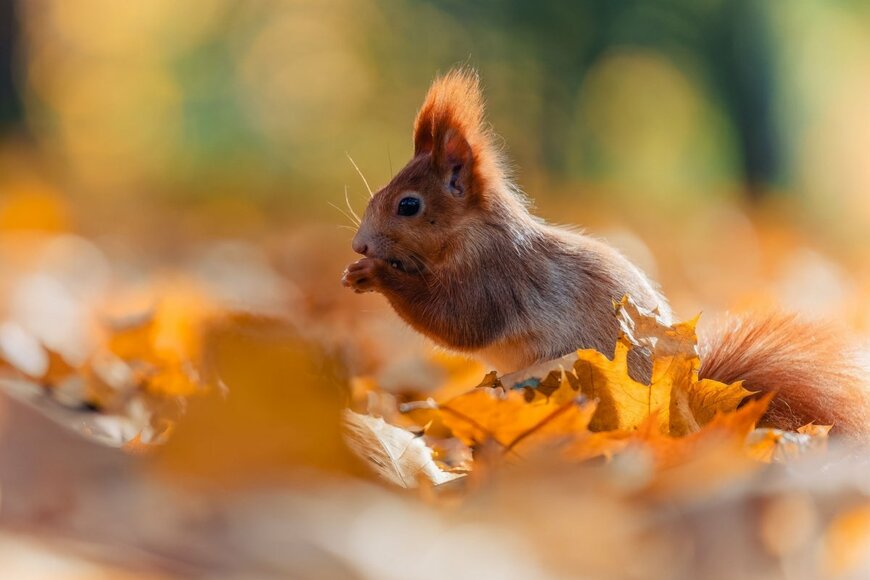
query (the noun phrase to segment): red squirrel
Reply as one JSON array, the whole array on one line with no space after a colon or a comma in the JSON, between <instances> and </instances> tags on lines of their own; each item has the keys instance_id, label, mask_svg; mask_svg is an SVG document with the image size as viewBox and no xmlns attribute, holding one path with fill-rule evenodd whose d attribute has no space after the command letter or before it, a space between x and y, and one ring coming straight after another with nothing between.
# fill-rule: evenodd
<instances>
[{"instance_id":1,"label":"red squirrel","mask_svg":"<svg viewBox=\"0 0 870 580\"><path fill-rule=\"evenodd\" d=\"M452 70L434 81L413 124L414 158L371 198L352 243L353 251L366 256L347 267L341 282L357 292L380 292L409 325L447 349L472 353L504 374L587 347L612 353L619 331L612 304L628 294L642 308L656 309L663 322L670 323L671 312L665 297L640 269L607 244L572 230L551 225L530 214L525 196L514 186L502 155L485 121L483 100L477 72L466 68ZM801 322L793 316L774 314L730 319L700 335L701 377L727 382L743 380L750 391L778 391L764 423L789 430L811 421L834 425L836 432L862 438L870 437L870 394L864 370L846 340L824 326ZM649 375L649 361L639 351L629 361L632 376Z\"/></svg>"}]
</instances>

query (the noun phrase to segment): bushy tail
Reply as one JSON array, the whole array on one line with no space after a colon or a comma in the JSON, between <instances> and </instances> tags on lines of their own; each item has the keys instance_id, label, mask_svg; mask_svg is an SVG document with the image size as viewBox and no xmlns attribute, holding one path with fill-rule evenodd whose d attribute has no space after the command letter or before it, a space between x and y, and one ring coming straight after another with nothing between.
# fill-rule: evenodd
<instances>
[{"instance_id":1,"label":"bushy tail","mask_svg":"<svg viewBox=\"0 0 870 580\"><path fill-rule=\"evenodd\" d=\"M725 382L742 380L749 390L778 392L762 421L765 425L785 429L793 429L810 422L834 426L831 433L870 441L870 368L859 349L846 335L824 324L802 321L797 316L776 313L730 318L712 326L698 338L702 361L699 376Z\"/></svg>"}]
</instances>

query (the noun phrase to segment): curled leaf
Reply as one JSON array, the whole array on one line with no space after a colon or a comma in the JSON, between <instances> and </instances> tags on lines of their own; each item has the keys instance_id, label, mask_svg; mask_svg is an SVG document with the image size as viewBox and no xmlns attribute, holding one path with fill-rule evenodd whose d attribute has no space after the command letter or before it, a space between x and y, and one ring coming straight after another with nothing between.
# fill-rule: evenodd
<instances>
[{"instance_id":1,"label":"curled leaf","mask_svg":"<svg viewBox=\"0 0 870 580\"><path fill-rule=\"evenodd\" d=\"M433 450L426 445L423 440L406 430L386 423L382 418L376 418L346 410L344 414L345 439L351 450L367 461L377 474L387 481L404 488L412 488L417 487L419 479L423 478L436 485L448 482L461 476L441 470L433 459Z\"/></svg>"}]
</instances>

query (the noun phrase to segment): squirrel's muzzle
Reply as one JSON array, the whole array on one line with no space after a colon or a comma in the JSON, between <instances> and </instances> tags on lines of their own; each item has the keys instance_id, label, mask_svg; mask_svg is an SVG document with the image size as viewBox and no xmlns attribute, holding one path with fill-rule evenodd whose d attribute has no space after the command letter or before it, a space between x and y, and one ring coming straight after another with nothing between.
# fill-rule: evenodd
<instances>
[{"instance_id":1,"label":"squirrel's muzzle","mask_svg":"<svg viewBox=\"0 0 870 580\"><path fill-rule=\"evenodd\" d=\"M373 247L365 228L361 226L355 235L352 241L352 248L354 252L369 257L369 254Z\"/></svg>"}]
</instances>

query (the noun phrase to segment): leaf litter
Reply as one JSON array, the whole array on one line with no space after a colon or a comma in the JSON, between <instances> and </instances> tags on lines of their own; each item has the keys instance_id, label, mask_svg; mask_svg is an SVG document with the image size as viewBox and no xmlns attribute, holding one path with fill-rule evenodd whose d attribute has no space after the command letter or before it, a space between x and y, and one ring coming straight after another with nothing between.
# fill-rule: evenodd
<instances>
[{"instance_id":1,"label":"leaf litter","mask_svg":"<svg viewBox=\"0 0 870 580\"><path fill-rule=\"evenodd\" d=\"M62 425L51 446L30 447L25 463L14 439L0 438L7 460L0 470L19 473L2 483L6 510L0 524L29 527L41 537L85 539L97 546L97 561L125 561L126 569L184 575L192 570L300 575L348 569L369 577L479 577L483 573L521 572L520 577L557 577L581 572L593 577L704 577L717 569L716 560L688 556L707 544L703 535L685 539L687 529L716 529L736 537L754 537L757 531L814 524L797 538L816 552L787 551L775 540L742 547L740 570L766 577L763 564L774 556L782 565L849 574L863 571L861 501L867 501L865 456L828 441L828 426L808 425L795 432L756 427L770 401L734 384L698 379L697 319L667 326L626 298L613 306L622 333L611 354L585 350L503 377L448 353L435 353L388 376L376 370L385 360L371 340L373 325L354 339L351 357L302 329L316 326L316 320L276 318L273 307L237 309L203 280L172 275L138 288L123 301L124 292L78 304L78 336L87 336L88 351L69 352L41 326L11 314L0 328L0 373L9 433L54 433L49 425ZM777 509L734 521L723 517L761 501L772 504L801 492L801 521ZM630 377L627 359L637 348L650 354L653 365L647 381ZM429 557L422 568L409 554L457 553L473 546L453 566ZM187 521L231 521L231 527L206 525L191 537ZM133 527L120 528L94 514L115 511ZM305 563L291 555L305 546L323 555ZM286 529L286 552L270 531L280 522ZM72 514L45 520L35 515L58 511ZM426 375L439 375L436 387L425 389ZM117 475L109 484L103 477L107 464ZM219 553L222 545L236 555L232 562ZM180 537L188 537L190 550L179 550ZM44 465L64 476L44 476ZM62 509L57 500L75 494Z\"/></svg>"}]
</instances>

